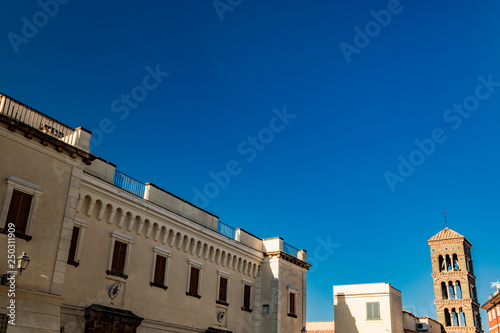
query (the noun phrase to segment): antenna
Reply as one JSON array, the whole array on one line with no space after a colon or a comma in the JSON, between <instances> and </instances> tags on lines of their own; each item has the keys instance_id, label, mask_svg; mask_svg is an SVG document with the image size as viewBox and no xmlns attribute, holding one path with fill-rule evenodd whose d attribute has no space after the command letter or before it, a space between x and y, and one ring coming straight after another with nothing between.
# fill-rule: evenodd
<instances>
[{"instance_id":1,"label":"antenna","mask_svg":"<svg viewBox=\"0 0 500 333\"><path fill-rule=\"evenodd\" d=\"M444 209L443 212L440 214L443 214L445 219L445 224L447 228L447 219L446 215L448 212L447 213Z\"/></svg>"}]
</instances>

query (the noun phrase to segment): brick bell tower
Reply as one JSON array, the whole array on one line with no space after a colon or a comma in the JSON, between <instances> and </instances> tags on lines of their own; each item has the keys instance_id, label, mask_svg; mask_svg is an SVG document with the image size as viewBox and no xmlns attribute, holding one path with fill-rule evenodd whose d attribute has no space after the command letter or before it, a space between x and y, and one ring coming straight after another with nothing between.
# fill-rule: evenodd
<instances>
[{"instance_id":1,"label":"brick bell tower","mask_svg":"<svg viewBox=\"0 0 500 333\"><path fill-rule=\"evenodd\" d=\"M431 250L432 271L432 276L434 284L435 302L438 321L444 326L447 333L483 333L481 319L479 312L480 305L477 300L477 296L471 251L471 244L465 237L447 227L427 241Z\"/></svg>"}]
</instances>

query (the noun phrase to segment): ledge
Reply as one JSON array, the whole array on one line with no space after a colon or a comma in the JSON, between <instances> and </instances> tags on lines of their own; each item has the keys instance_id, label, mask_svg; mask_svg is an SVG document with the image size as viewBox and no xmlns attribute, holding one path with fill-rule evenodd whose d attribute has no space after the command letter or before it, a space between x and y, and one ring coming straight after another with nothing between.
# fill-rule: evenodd
<instances>
[{"instance_id":1,"label":"ledge","mask_svg":"<svg viewBox=\"0 0 500 333\"><path fill-rule=\"evenodd\" d=\"M229 303L228 303L224 301L216 300L216 304L227 306L229 306Z\"/></svg>"},{"instance_id":2,"label":"ledge","mask_svg":"<svg viewBox=\"0 0 500 333\"><path fill-rule=\"evenodd\" d=\"M200 299L201 297L202 296L193 293L187 292L186 291L186 296L189 296L194 297Z\"/></svg>"},{"instance_id":3,"label":"ledge","mask_svg":"<svg viewBox=\"0 0 500 333\"><path fill-rule=\"evenodd\" d=\"M71 265L75 267L78 267L79 266L79 262L73 260L69 260L68 258L67 264Z\"/></svg>"},{"instance_id":4,"label":"ledge","mask_svg":"<svg viewBox=\"0 0 500 333\"><path fill-rule=\"evenodd\" d=\"M125 279L129 278L128 277L128 275L121 273L116 272L108 270L106 270L106 274L109 275L115 276L118 277Z\"/></svg>"},{"instance_id":5,"label":"ledge","mask_svg":"<svg viewBox=\"0 0 500 333\"><path fill-rule=\"evenodd\" d=\"M297 315L289 313L287 315L288 317L297 318Z\"/></svg>"},{"instance_id":6,"label":"ledge","mask_svg":"<svg viewBox=\"0 0 500 333\"><path fill-rule=\"evenodd\" d=\"M150 286L153 287L157 287L165 290L169 289L167 288L169 287L162 284L159 284L154 282L150 282Z\"/></svg>"},{"instance_id":7,"label":"ledge","mask_svg":"<svg viewBox=\"0 0 500 333\"><path fill-rule=\"evenodd\" d=\"M16 232L14 232L14 236L17 238L23 239L27 241L27 242L31 240L32 238L33 237L22 233ZM2 228L0 228L0 233L8 235L8 233L6 229Z\"/></svg>"},{"instance_id":8,"label":"ledge","mask_svg":"<svg viewBox=\"0 0 500 333\"><path fill-rule=\"evenodd\" d=\"M248 309L248 308L241 307L241 310L244 311L251 313L252 311L252 309Z\"/></svg>"}]
</instances>

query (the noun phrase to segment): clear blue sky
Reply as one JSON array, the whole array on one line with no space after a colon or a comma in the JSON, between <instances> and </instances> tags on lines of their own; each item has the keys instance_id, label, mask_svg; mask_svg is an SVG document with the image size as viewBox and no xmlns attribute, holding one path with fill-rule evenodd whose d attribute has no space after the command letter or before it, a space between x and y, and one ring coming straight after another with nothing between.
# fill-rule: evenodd
<instances>
[{"instance_id":1,"label":"clear blue sky","mask_svg":"<svg viewBox=\"0 0 500 333\"><path fill-rule=\"evenodd\" d=\"M232 227L240 227L263 238L280 236L296 247L307 249L313 267L308 274L308 320L333 320L332 284L388 282L403 292L404 306L415 305L417 314L435 317L428 239L445 227L441 213L446 208L450 227L472 241L480 302L484 304L490 291L489 282L500 279L500 264L498 259L499 197L500 90L499 1L487 0L477 3L462 0L424 1L246 1L233 0L209 1L129 1L89 2L61 0L65 4L45 6L49 16L36 1L4 3L0 15L0 91L71 126L82 126L94 132L92 152L118 165L118 169L142 181L154 183L179 196L202 205ZM322 244L333 243L325 252ZM224 176L228 166L233 175ZM211 176L219 175L217 186Z\"/></svg>"}]
</instances>

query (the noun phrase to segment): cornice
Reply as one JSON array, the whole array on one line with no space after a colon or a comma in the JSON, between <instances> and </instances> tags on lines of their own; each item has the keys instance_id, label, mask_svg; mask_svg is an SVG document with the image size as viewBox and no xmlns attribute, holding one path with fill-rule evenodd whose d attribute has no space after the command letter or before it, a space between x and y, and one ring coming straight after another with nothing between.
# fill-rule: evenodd
<instances>
[{"instance_id":1,"label":"cornice","mask_svg":"<svg viewBox=\"0 0 500 333\"><path fill-rule=\"evenodd\" d=\"M296 258L293 256L286 253L282 251L274 251L272 252L267 252L266 254L271 260L274 256L275 257L282 259L298 266L307 270L312 266L306 262Z\"/></svg>"},{"instance_id":2,"label":"cornice","mask_svg":"<svg viewBox=\"0 0 500 333\"><path fill-rule=\"evenodd\" d=\"M97 156L71 145L51 136L13 119L2 114L0 114L0 122L6 124L8 130L14 133L18 130L24 133L24 136L29 140L35 138L39 139L39 143L44 146L52 145L57 152L61 153L65 153L69 156L75 160L79 156L86 165L90 165L97 157Z\"/></svg>"}]
</instances>

